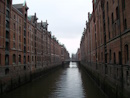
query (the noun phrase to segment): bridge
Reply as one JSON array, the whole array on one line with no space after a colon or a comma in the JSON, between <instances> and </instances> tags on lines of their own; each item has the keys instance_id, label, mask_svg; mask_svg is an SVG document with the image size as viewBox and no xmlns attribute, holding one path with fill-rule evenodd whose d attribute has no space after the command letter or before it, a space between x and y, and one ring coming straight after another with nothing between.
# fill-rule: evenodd
<instances>
[{"instance_id":1,"label":"bridge","mask_svg":"<svg viewBox=\"0 0 130 98\"><path fill-rule=\"evenodd\" d=\"M81 62L77 59L68 59L64 61L62 62Z\"/></svg>"}]
</instances>

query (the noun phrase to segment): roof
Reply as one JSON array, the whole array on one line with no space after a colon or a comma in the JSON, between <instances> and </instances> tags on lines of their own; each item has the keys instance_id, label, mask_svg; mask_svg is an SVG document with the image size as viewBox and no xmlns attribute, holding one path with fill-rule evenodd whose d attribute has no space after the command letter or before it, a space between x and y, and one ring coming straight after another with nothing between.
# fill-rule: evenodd
<instances>
[{"instance_id":1,"label":"roof","mask_svg":"<svg viewBox=\"0 0 130 98\"><path fill-rule=\"evenodd\" d=\"M28 16L28 20L31 21L32 17L33 16Z\"/></svg>"},{"instance_id":2,"label":"roof","mask_svg":"<svg viewBox=\"0 0 130 98\"><path fill-rule=\"evenodd\" d=\"M13 6L14 9L17 10L22 16L22 12Z\"/></svg>"},{"instance_id":3,"label":"roof","mask_svg":"<svg viewBox=\"0 0 130 98\"><path fill-rule=\"evenodd\" d=\"M23 7L23 4L13 4L14 7L18 9Z\"/></svg>"}]
</instances>

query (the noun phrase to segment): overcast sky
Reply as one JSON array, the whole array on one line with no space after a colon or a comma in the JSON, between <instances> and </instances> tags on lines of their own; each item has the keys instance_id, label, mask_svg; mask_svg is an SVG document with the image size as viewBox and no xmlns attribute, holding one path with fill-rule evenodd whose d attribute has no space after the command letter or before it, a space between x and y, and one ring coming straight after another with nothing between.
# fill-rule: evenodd
<instances>
[{"instance_id":1,"label":"overcast sky","mask_svg":"<svg viewBox=\"0 0 130 98\"><path fill-rule=\"evenodd\" d=\"M35 11L36 12L38 19L38 21L48 21L49 25L48 29L53 33L51 34L56 36L56 37L59 41L60 42L65 45L70 54L72 53L76 53L77 49L79 48L80 44L81 37L85 26L86 21L88 18L88 12L92 12L92 0L26 0L27 6L29 7L28 14L29 15L34 15ZM23 3L25 1L23 0L13 0L13 4Z\"/></svg>"}]
</instances>

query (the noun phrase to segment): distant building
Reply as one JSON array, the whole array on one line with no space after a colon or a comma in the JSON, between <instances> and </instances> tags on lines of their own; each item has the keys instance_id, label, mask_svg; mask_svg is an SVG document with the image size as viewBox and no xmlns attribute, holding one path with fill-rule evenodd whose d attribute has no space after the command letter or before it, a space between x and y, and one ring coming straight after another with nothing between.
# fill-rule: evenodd
<instances>
[{"instance_id":1,"label":"distant building","mask_svg":"<svg viewBox=\"0 0 130 98\"><path fill-rule=\"evenodd\" d=\"M72 54L71 60L74 61L78 60L77 59L77 58L76 54Z\"/></svg>"}]
</instances>

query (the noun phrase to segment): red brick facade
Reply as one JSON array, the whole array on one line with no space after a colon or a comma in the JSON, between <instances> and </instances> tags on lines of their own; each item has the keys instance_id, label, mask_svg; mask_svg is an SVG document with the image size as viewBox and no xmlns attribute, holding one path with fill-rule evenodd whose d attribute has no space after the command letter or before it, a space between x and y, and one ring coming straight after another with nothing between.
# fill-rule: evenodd
<instances>
[{"instance_id":1,"label":"red brick facade","mask_svg":"<svg viewBox=\"0 0 130 98\"><path fill-rule=\"evenodd\" d=\"M93 0L93 10L92 14L88 13L88 20L86 23L86 27L84 30L83 35L81 41L80 47L81 51L81 62L88 65L86 65L86 66L95 72L97 72L99 74L104 74L104 76L109 76L107 77L112 78L110 81L112 81L113 78L114 79L118 85L119 80L122 84L124 89L128 91L130 91L129 87L130 83L130 69L129 71L130 65L130 12L129 10L130 0Z\"/></svg>"},{"instance_id":2,"label":"red brick facade","mask_svg":"<svg viewBox=\"0 0 130 98\"><path fill-rule=\"evenodd\" d=\"M64 57L64 60L69 58L68 52L66 51L63 53L65 54L61 56L61 49L63 48L66 50L64 47L62 47L56 39L52 37L51 32L47 31L48 25L47 21L38 23L37 21L38 19L36 15L36 14L32 16L28 16L28 9L26 2L25 2L22 4L18 4L12 5L12 0L0 0L0 67L5 67L9 70L12 65L12 67L17 66L23 66L24 69L31 68L31 70L42 69L45 67L48 68L49 66L62 64L63 59L60 58Z\"/></svg>"}]
</instances>

